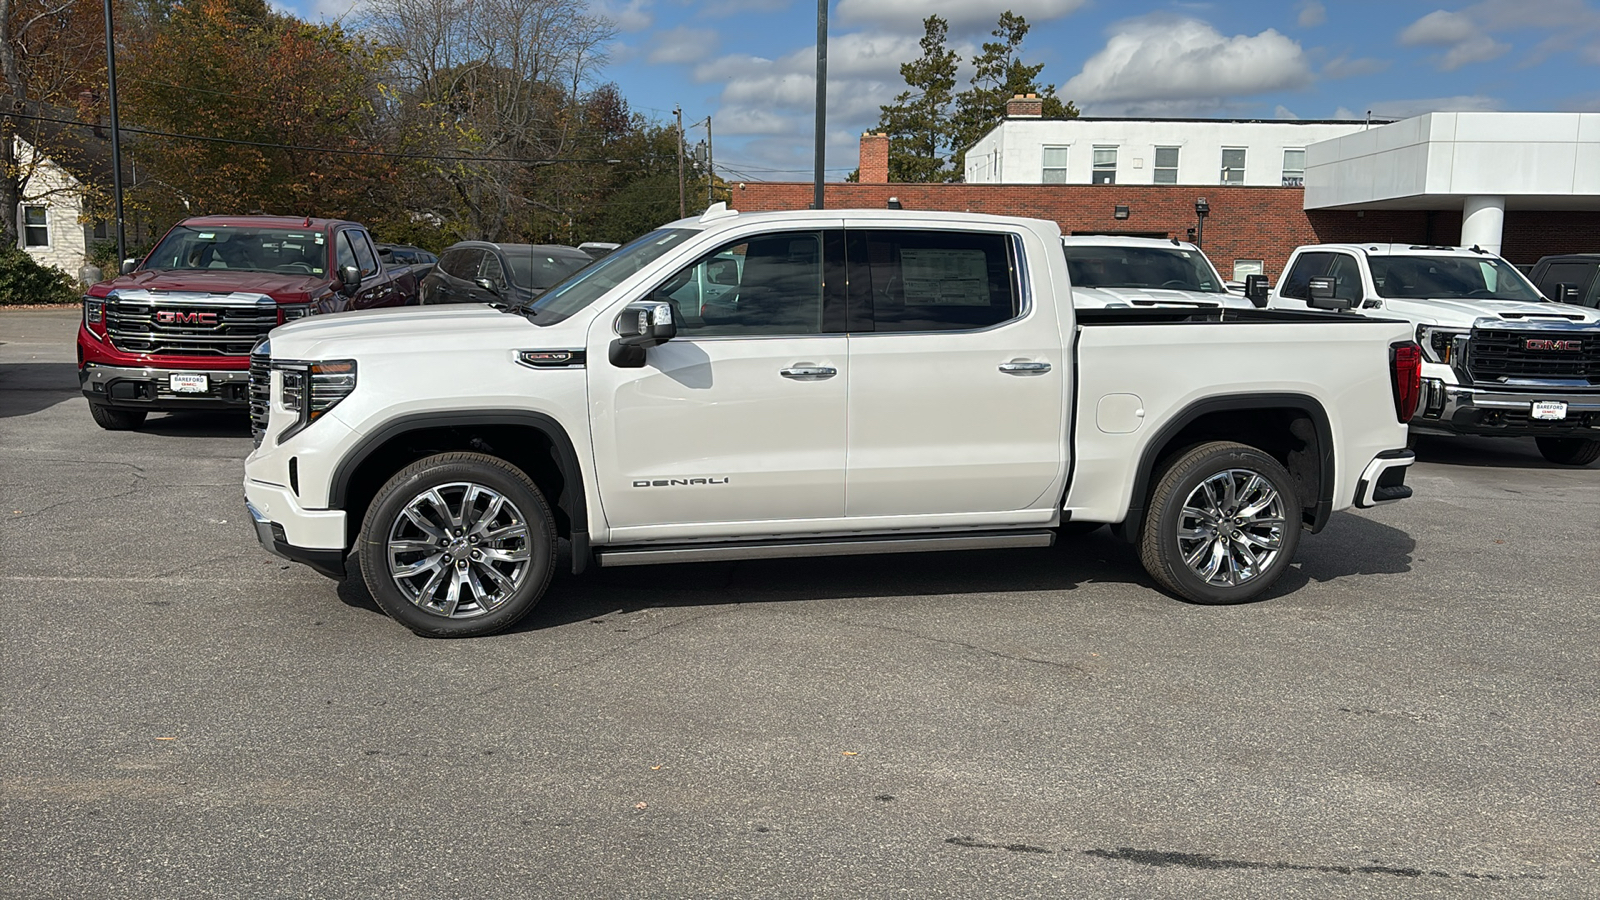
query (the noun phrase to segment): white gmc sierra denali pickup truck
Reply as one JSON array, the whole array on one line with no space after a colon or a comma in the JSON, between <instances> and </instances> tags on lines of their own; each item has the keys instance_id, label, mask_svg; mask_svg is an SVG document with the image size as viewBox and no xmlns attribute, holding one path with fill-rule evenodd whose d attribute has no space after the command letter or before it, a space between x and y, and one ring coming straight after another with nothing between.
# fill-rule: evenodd
<instances>
[{"instance_id":1,"label":"white gmc sierra denali pickup truck","mask_svg":"<svg viewBox=\"0 0 1600 900\"><path fill-rule=\"evenodd\" d=\"M1543 457L1554 463L1583 466L1600 458L1600 311L1572 304L1550 302L1511 263L1477 248L1380 244L1328 245L1301 246L1292 255L1268 304L1273 308L1339 310L1411 323L1424 356L1421 396L1409 428L1418 434L1472 434L1534 438Z\"/></svg>"},{"instance_id":2,"label":"white gmc sierra denali pickup truck","mask_svg":"<svg viewBox=\"0 0 1600 900\"><path fill-rule=\"evenodd\" d=\"M1408 325L1333 314L1173 309L1076 310L1056 224L993 216L869 210L834 210L744 215L717 206L629 243L530 302L320 316L274 330L253 356L251 389L257 446L246 462L245 494L258 537L269 550L340 578L352 554L373 597L395 619L423 636L469 636L506 628L539 601L555 568L558 538L570 540L572 567L799 556L1047 546L1061 527L1111 522L1162 587L1195 603L1240 603L1263 593L1290 564L1302 532L1320 530L1333 511L1407 497L1404 411L1415 407L1419 353ZM714 296L685 299L690 285L715 285Z\"/></svg>"}]
</instances>

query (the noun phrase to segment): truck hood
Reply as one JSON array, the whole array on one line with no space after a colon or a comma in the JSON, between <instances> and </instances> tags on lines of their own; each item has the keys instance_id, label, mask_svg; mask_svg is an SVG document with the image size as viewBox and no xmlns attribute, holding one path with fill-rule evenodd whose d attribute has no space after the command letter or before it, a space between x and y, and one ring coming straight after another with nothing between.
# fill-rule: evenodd
<instances>
[{"instance_id":1,"label":"truck hood","mask_svg":"<svg viewBox=\"0 0 1600 900\"><path fill-rule=\"evenodd\" d=\"M1546 323L1600 324L1600 311L1574 305L1558 303L1444 299L1401 299L1385 298L1379 315L1400 316L1416 323L1468 329L1481 319L1500 320L1508 325L1523 324L1534 325Z\"/></svg>"},{"instance_id":2,"label":"truck hood","mask_svg":"<svg viewBox=\"0 0 1600 900\"><path fill-rule=\"evenodd\" d=\"M1191 307L1201 306L1212 307L1223 306L1255 308L1245 297L1230 293L1212 293L1180 290L1073 286L1073 306L1084 309L1127 307Z\"/></svg>"},{"instance_id":3,"label":"truck hood","mask_svg":"<svg viewBox=\"0 0 1600 900\"><path fill-rule=\"evenodd\" d=\"M378 309L311 316L277 328L269 334L273 358L312 359L357 358L372 353L487 350L499 346L527 349L582 347L584 338L582 324L567 329L570 319L552 328L538 328L522 315L501 311L482 304L450 304L437 306Z\"/></svg>"},{"instance_id":4,"label":"truck hood","mask_svg":"<svg viewBox=\"0 0 1600 900\"><path fill-rule=\"evenodd\" d=\"M239 292L268 295L280 303L307 303L332 291L330 277L312 275L216 270L150 270L137 272L94 285L89 292L91 296L104 297L113 291L135 289L153 292L184 292L223 295Z\"/></svg>"}]
</instances>

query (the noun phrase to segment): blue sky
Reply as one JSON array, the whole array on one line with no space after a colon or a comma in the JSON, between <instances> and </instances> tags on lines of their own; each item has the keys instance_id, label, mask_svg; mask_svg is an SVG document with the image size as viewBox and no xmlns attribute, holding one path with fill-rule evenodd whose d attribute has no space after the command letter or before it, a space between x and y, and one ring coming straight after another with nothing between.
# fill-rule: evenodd
<instances>
[{"instance_id":1,"label":"blue sky","mask_svg":"<svg viewBox=\"0 0 1600 900\"><path fill-rule=\"evenodd\" d=\"M950 46L968 61L1004 9L1024 15L1032 26L1023 57L1046 66L1040 78L1090 115L1342 118L1366 115L1400 117L1435 110L1600 110L1600 0L1484 0L1468 3L1433 0L1219 0L1215 2L1140 2L1136 0L829 0L828 178L838 179L857 166L857 137L877 124L879 107L904 88L897 66L917 56L922 17L937 13L951 22ZM617 31L599 80L615 81L636 111L664 123L681 104L686 125L712 118L718 172L735 180L811 180L817 2L807 0L589 0L590 12L610 18ZM277 0L282 7L303 16L359 21L361 0ZM703 126L688 129L690 143L705 137Z\"/></svg>"}]
</instances>

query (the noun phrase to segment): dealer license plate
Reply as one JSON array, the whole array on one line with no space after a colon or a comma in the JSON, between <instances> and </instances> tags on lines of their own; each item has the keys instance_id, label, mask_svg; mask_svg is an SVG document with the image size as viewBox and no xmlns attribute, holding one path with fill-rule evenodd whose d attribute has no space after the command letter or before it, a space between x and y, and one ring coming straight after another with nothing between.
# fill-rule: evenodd
<instances>
[{"instance_id":1,"label":"dealer license plate","mask_svg":"<svg viewBox=\"0 0 1600 900\"><path fill-rule=\"evenodd\" d=\"M174 393L207 393L209 389L209 380L207 375L201 374L171 374L169 378L169 388Z\"/></svg>"},{"instance_id":2,"label":"dealer license plate","mask_svg":"<svg viewBox=\"0 0 1600 900\"><path fill-rule=\"evenodd\" d=\"M1531 408L1531 417L1536 420L1565 420L1567 413L1567 403L1563 401L1534 401Z\"/></svg>"}]
</instances>

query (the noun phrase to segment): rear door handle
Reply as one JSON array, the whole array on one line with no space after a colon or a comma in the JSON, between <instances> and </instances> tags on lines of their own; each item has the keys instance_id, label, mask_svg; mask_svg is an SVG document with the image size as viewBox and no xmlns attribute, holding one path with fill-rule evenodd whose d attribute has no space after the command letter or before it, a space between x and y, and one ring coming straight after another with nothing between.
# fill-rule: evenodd
<instances>
[{"instance_id":1,"label":"rear door handle","mask_svg":"<svg viewBox=\"0 0 1600 900\"><path fill-rule=\"evenodd\" d=\"M793 366L781 370L780 373L783 377L803 381L818 381L833 377L837 374L836 368L823 366Z\"/></svg>"},{"instance_id":2,"label":"rear door handle","mask_svg":"<svg viewBox=\"0 0 1600 900\"><path fill-rule=\"evenodd\" d=\"M1049 362L1034 362L1014 361L999 365L999 370L1004 373L1014 375L1034 375L1048 373L1052 367Z\"/></svg>"}]
</instances>

